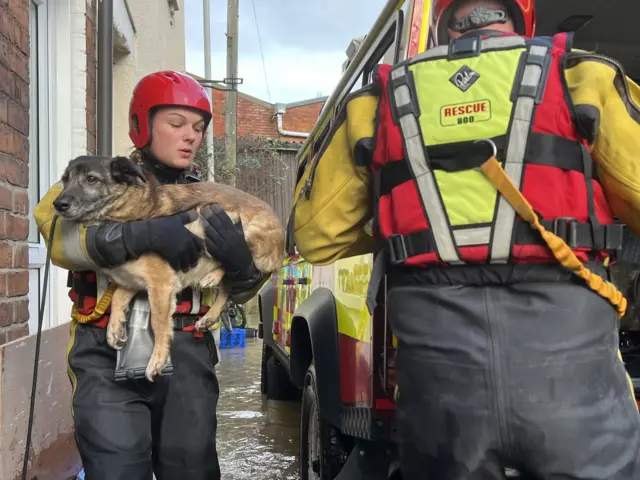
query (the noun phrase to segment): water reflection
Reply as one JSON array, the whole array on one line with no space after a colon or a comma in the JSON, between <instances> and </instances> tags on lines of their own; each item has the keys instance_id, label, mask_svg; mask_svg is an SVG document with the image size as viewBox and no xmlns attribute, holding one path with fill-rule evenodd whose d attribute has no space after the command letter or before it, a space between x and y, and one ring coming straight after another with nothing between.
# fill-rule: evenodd
<instances>
[{"instance_id":1,"label":"water reflection","mask_svg":"<svg viewBox=\"0 0 640 480\"><path fill-rule=\"evenodd\" d=\"M297 460L299 433L299 402L281 402L264 399L260 393L260 381L262 346L262 341L258 339L247 339L247 346L243 349L221 349L221 360L217 369L221 392L218 408L218 429L217 442L223 480L257 479L264 480L298 480Z\"/></svg>"}]
</instances>

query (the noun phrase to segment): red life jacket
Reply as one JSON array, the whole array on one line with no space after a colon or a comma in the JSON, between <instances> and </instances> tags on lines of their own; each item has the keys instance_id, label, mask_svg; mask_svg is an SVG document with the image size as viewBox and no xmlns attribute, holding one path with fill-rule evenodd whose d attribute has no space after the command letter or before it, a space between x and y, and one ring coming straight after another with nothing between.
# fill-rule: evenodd
<instances>
[{"instance_id":1,"label":"red life jacket","mask_svg":"<svg viewBox=\"0 0 640 480\"><path fill-rule=\"evenodd\" d=\"M83 315L89 315L93 313L97 302L97 278L94 272L88 271L86 272L70 272L68 278L67 286L70 287L69 297L73 303L77 308L79 313ZM178 294L176 309L174 315L179 317L190 316L198 318L202 316L208 311L209 307L203 304L201 291L194 292L192 288L187 288ZM102 328L106 327L110 317L110 305L103 316L95 321L91 322L92 325Z\"/></svg>"},{"instance_id":2,"label":"red life jacket","mask_svg":"<svg viewBox=\"0 0 640 480\"><path fill-rule=\"evenodd\" d=\"M516 215L511 207L477 168L492 155L491 143L497 147L496 157L540 217L545 227L565 240L583 263L592 254L603 259L609 250L619 248L622 241L622 225L616 224L594 173L587 140L580 135L573 119L572 105L563 75L563 62L571 48L572 35L559 34L551 38L528 39L512 35L486 38L464 37L447 46L437 47L394 66L380 65L376 77L381 94L375 149L372 165L376 190L375 233L384 244L391 264L412 266L499 263L557 263L541 237Z\"/></svg>"}]
</instances>

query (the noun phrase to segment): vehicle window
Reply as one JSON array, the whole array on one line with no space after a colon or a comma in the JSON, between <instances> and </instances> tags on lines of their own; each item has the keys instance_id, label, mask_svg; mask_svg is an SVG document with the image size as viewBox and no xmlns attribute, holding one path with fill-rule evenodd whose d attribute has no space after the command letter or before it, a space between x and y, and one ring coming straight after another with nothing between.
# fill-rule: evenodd
<instances>
[{"instance_id":1,"label":"vehicle window","mask_svg":"<svg viewBox=\"0 0 640 480\"><path fill-rule=\"evenodd\" d=\"M392 64L395 59L397 33L395 28L388 30L383 38L374 51L372 55L366 64L363 71L362 82L362 86L365 86L369 84L374 80L373 73L376 66L382 63Z\"/></svg>"}]
</instances>

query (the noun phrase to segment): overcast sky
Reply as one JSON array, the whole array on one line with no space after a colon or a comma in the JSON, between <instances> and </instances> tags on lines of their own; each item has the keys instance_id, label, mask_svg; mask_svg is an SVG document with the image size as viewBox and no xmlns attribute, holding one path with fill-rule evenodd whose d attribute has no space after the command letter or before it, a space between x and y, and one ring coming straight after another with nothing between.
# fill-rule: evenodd
<instances>
[{"instance_id":1,"label":"overcast sky","mask_svg":"<svg viewBox=\"0 0 640 480\"><path fill-rule=\"evenodd\" d=\"M239 76L244 79L244 84L239 87L241 91L273 103L279 102L288 103L330 94L340 76L342 64L346 58L345 50L352 38L367 33L386 1L376 0L254 0L267 75L268 89L263 68L252 0L239 0ZM203 15L202 0L185 0L186 47L187 51L186 66L188 72L204 76ZM211 0L212 75L215 80L224 79L226 71L226 0Z\"/></svg>"}]
</instances>

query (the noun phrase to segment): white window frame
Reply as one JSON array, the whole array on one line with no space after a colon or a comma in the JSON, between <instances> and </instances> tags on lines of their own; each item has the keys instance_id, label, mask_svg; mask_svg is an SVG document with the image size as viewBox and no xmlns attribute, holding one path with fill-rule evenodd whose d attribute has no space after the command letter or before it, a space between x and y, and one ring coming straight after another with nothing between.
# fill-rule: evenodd
<instances>
[{"instance_id":1,"label":"white window frame","mask_svg":"<svg viewBox=\"0 0 640 480\"><path fill-rule=\"evenodd\" d=\"M47 251L43 238L38 233L33 220L33 208L45 194L51 185L51 147L49 131L50 119L50 87L51 57L49 49L50 34L48 6L46 0L29 0L30 28L30 82L29 89L30 149L29 202L31 206L29 215L30 221L28 252L29 270L29 332L34 335L37 331L41 295L44 285L44 269ZM50 272L43 321L43 329L51 328L51 274ZM33 70L32 46L37 50L36 71ZM37 170L37 184L31 159L36 149L35 170ZM31 129L33 120L37 122L37 131L35 139ZM38 13L35 22L32 15L34 7ZM34 36L38 45L32 44ZM37 81L37 91L32 90ZM37 196L32 195L35 189Z\"/></svg>"}]
</instances>

